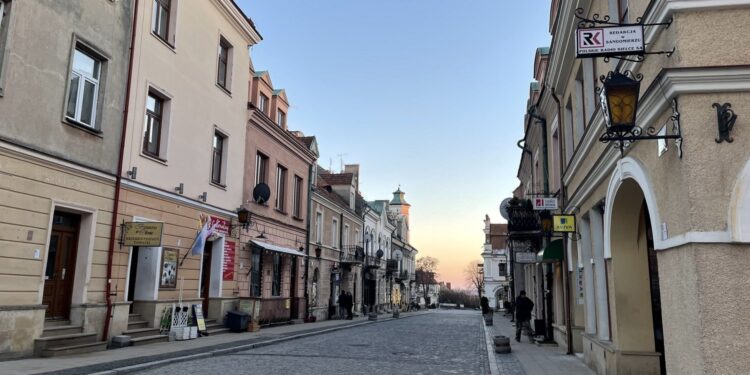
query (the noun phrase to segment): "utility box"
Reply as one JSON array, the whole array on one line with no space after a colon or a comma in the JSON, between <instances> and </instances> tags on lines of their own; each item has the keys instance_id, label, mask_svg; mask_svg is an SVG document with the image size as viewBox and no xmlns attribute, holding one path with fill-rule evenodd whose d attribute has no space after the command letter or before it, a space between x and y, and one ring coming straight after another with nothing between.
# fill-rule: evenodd
<instances>
[{"instance_id":1,"label":"utility box","mask_svg":"<svg viewBox=\"0 0 750 375\"><path fill-rule=\"evenodd\" d=\"M242 332L248 330L248 326L249 314L241 311L228 311L227 313L226 326L230 331L235 332Z\"/></svg>"}]
</instances>

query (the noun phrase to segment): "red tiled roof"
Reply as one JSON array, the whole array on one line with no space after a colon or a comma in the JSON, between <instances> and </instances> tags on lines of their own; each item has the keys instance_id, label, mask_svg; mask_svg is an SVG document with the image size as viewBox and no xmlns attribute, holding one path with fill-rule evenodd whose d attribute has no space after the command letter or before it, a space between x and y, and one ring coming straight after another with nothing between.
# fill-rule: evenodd
<instances>
[{"instance_id":1,"label":"red tiled roof","mask_svg":"<svg viewBox=\"0 0 750 375\"><path fill-rule=\"evenodd\" d=\"M319 175L327 181L332 185L351 185L354 175L351 173L339 173L337 174L323 174Z\"/></svg>"},{"instance_id":2,"label":"red tiled roof","mask_svg":"<svg viewBox=\"0 0 750 375\"><path fill-rule=\"evenodd\" d=\"M490 224L490 234L493 235L503 235L507 234L507 224Z\"/></svg>"}]
</instances>

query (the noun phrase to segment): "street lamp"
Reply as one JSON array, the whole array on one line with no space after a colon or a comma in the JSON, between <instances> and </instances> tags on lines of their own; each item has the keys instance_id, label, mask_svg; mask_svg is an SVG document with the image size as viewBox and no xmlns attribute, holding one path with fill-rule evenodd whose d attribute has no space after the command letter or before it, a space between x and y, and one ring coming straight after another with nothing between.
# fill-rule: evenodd
<instances>
[{"instance_id":1,"label":"street lamp","mask_svg":"<svg viewBox=\"0 0 750 375\"><path fill-rule=\"evenodd\" d=\"M635 123L640 89L640 75L633 77L632 73L628 72L624 74L619 71L614 71L600 78L603 85L600 95L608 132L620 133L623 134L632 132L636 124Z\"/></svg>"}]
</instances>

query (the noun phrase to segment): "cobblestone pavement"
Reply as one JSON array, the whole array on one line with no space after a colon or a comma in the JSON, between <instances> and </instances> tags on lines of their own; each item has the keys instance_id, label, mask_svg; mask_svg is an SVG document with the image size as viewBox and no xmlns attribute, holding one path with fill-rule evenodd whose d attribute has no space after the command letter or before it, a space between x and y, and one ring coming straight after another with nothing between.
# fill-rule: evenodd
<instances>
[{"instance_id":1,"label":"cobblestone pavement","mask_svg":"<svg viewBox=\"0 0 750 375\"><path fill-rule=\"evenodd\" d=\"M144 371L139 374L189 373L194 374L227 374L250 373L277 374L395 374L415 375L424 374L490 374L486 342L480 313L473 311L454 311L448 310L414 317L367 325L226 355L185 362L176 363Z\"/></svg>"}]
</instances>

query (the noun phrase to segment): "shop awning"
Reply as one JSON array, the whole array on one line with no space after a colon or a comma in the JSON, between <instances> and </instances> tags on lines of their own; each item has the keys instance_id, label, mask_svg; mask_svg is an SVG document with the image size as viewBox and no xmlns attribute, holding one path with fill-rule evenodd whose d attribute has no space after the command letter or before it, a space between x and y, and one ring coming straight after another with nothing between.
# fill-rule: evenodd
<instances>
[{"instance_id":1,"label":"shop awning","mask_svg":"<svg viewBox=\"0 0 750 375\"><path fill-rule=\"evenodd\" d=\"M538 261L541 262L548 262L563 261L563 239L558 239L552 241L542 250L537 253Z\"/></svg>"},{"instance_id":2,"label":"shop awning","mask_svg":"<svg viewBox=\"0 0 750 375\"><path fill-rule=\"evenodd\" d=\"M303 252L296 250L263 242L255 240L251 240L250 243L255 246L270 251L291 255L296 256L303 256L301 257L307 256Z\"/></svg>"}]
</instances>

